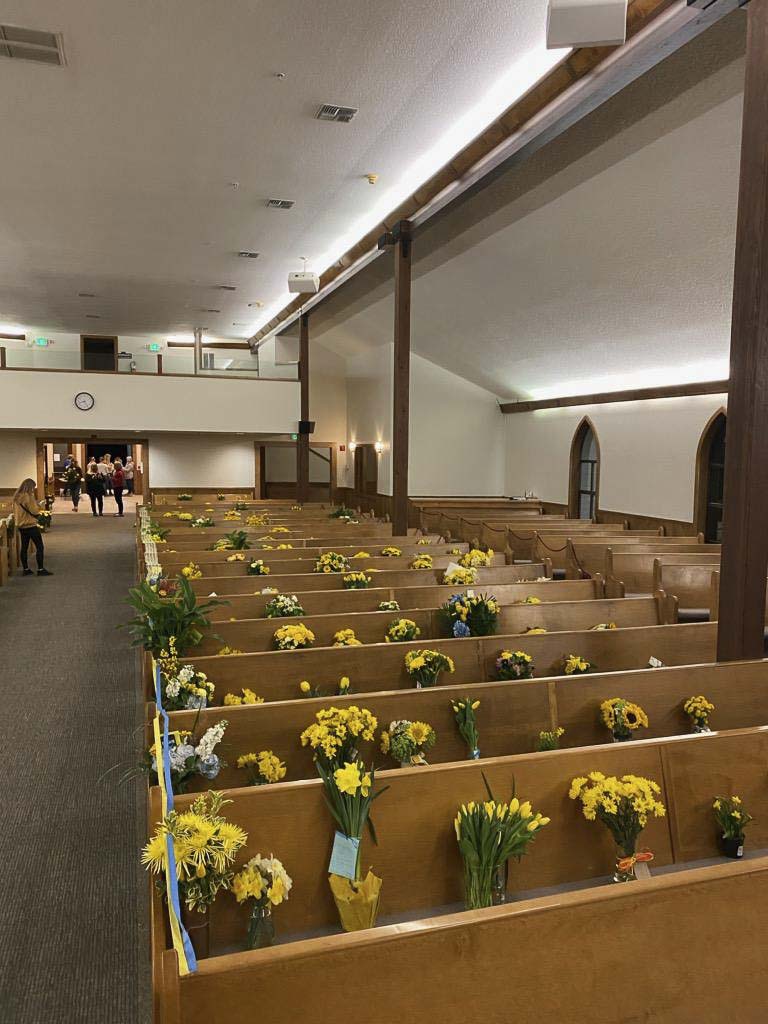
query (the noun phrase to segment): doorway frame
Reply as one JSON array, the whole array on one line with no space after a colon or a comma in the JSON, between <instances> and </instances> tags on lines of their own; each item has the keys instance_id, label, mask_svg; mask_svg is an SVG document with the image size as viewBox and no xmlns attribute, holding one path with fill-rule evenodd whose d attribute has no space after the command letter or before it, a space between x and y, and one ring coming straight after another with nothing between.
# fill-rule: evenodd
<instances>
[{"instance_id":1,"label":"doorway frame","mask_svg":"<svg viewBox=\"0 0 768 1024\"><path fill-rule=\"evenodd\" d=\"M89 372L93 373L106 372L118 372L119 365L119 340L118 336L94 334L87 333L85 334L80 334L80 368L82 372ZM112 371L96 370L89 370L85 368L84 361L84 341L87 339L106 341L113 341L113 346L114 363Z\"/></svg>"},{"instance_id":2,"label":"doorway frame","mask_svg":"<svg viewBox=\"0 0 768 1024\"><path fill-rule=\"evenodd\" d=\"M96 443L130 445L142 445L142 462L143 468L141 501L146 504L149 500L150 490L149 476L150 456L150 444L147 436L127 436L118 434L105 436L84 435L65 433L51 435L36 435L35 440L36 466L38 493L43 495L45 485L44 481L45 463L43 446L47 443L60 444L67 446L78 444L86 447L90 443Z\"/></svg>"},{"instance_id":3,"label":"doorway frame","mask_svg":"<svg viewBox=\"0 0 768 1024\"><path fill-rule=\"evenodd\" d=\"M254 456L255 460L254 477L256 500L266 500L265 494L266 484L266 447L289 447L296 448L298 442L287 439L256 439L254 443ZM332 504L336 502L338 489L337 476L338 454L338 445L332 442L316 441L310 439L309 448L326 448L330 449L330 457L329 502Z\"/></svg>"},{"instance_id":4,"label":"doorway frame","mask_svg":"<svg viewBox=\"0 0 768 1024\"><path fill-rule=\"evenodd\" d=\"M706 530L707 510L707 502L709 486L709 465L712 445L716 431L716 424L721 416L725 419L727 432L727 408L721 405L708 419L701 433L696 451L693 518L694 532L705 534Z\"/></svg>"}]
</instances>

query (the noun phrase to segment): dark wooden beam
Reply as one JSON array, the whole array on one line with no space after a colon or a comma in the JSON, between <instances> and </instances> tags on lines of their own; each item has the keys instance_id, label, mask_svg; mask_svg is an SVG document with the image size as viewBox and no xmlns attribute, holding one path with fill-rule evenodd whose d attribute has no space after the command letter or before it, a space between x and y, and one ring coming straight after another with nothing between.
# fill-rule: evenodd
<instances>
[{"instance_id":1,"label":"dark wooden beam","mask_svg":"<svg viewBox=\"0 0 768 1024\"><path fill-rule=\"evenodd\" d=\"M309 420L309 315L305 313L300 319L299 354L300 408L300 420L305 421ZM308 433L304 433L299 429L297 441L297 499L299 503L309 502L309 444L310 438Z\"/></svg>"},{"instance_id":2,"label":"dark wooden beam","mask_svg":"<svg viewBox=\"0 0 768 1024\"><path fill-rule=\"evenodd\" d=\"M500 403L500 411L505 414L525 413L542 409L570 407L597 404L608 404L623 402L713 394L725 394L728 390L728 380L654 387L614 392L603 392L586 395L568 396L539 400Z\"/></svg>"},{"instance_id":3,"label":"dark wooden beam","mask_svg":"<svg viewBox=\"0 0 768 1024\"><path fill-rule=\"evenodd\" d=\"M747 7L748 22L732 320L721 571L717 655L719 661L763 657L768 546L765 517L768 506L768 0L752 0Z\"/></svg>"},{"instance_id":4,"label":"dark wooden beam","mask_svg":"<svg viewBox=\"0 0 768 1024\"><path fill-rule=\"evenodd\" d=\"M407 533L408 515L409 404L410 366L411 298L412 248L411 224L402 220L396 227L395 253L394 336L392 469L393 490L392 513L393 536L403 536Z\"/></svg>"}]
</instances>

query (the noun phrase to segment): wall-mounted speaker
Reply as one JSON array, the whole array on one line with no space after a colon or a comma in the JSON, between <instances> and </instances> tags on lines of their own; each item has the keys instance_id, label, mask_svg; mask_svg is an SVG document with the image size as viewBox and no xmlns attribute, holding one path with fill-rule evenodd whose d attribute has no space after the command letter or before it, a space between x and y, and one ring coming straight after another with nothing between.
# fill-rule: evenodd
<instances>
[{"instance_id":1,"label":"wall-mounted speaker","mask_svg":"<svg viewBox=\"0 0 768 1024\"><path fill-rule=\"evenodd\" d=\"M309 435L313 433L315 429L315 421L299 421L299 428L298 433L304 435Z\"/></svg>"},{"instance_id":2,"label":"wall-mounted speaker","mask_svg":"<svg viewBox=\"0 0 768 1024\"><path fill-rule=\"evenodd\" d=\"M552 49L573 46L619 45L624 43L626 38L626 24L628 0L549 0L547 27L547 48Z\"/></svg>"}]
</instances>

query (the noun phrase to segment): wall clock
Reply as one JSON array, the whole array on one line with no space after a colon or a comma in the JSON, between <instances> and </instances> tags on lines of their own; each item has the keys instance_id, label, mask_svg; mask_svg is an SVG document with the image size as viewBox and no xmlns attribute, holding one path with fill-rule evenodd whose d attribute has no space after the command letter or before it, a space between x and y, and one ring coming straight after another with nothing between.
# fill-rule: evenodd
<instances>
[{"instance_id":1,"label":"wall clock","mask_svg":"<svg viewBox=\"0 0 768 1024\"><path fill-rule=\"evenodd\" d=\"M94 407L94 398L89 392L80 392L75 395L74 403L79 410L84 411L88 411Z\"/></svg>"}]
</instances>

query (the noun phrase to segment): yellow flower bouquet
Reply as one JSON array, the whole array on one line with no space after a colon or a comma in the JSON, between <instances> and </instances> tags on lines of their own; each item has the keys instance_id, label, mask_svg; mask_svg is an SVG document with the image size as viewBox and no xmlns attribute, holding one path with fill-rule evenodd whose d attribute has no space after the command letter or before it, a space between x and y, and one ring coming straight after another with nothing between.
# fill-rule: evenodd
<instances>
[{"instance_id":1,"label":"yellow flower bouquet","mask_svg":"<svg viewBox=\"0 0 768 1024\"><path fill-rule=\"evenodd\" d=\"M340 647L363 646L362 642L357 638L353 629L349 628L344 628L337 631L334 635L333 647Z\"/></svg>"},{"instance_id":2,"label":"yellow flower bouquet","mask_svg":"<svg viewBox=\"0 0 768 1024\"><path fill-rule=\"evenodd\" d=\"M715 706L702 695L689 697L683 704L683 710L690 722L693 733L706 733L711 732L709 721L709 715L715 710Z\"/></svg>"},{"instance_id":3,"label":"yellow flower bouquet","mask_svg":"<svg viewBox=\"0 0 768 1024\"><path fill-rule=\"evenodd\" d=\"M242 513L235 508L234 508L225 512L224 517L223 517L225 521L240 521L242 518Z\"/></svg>"},{"instance_id":4,"label":"yellow flower bouquet","mask_svg":"<svg viewBox=\"0 0 768 1024\"><path fill-rule=\"evenodd\" d=\"M261 576L270 574L270 567L266 565L262 559L253 559L249 564L247 570L247 575Z\"/></svg>"},{"instance_id":5,"label":"yellow flower bouquet","mask_svg":"<svg viewBox=\"0 0 768 1024\"><path fill-rule=\"evenodd\" d=\"M193 580L202 578L203 574L200 566L192 561L182 568L181 575L187 579Z\"/></svg>"},{"instance_id":6,"label":"yellow flower bouquet","mask_svg":"<svg viewBox=\"0 0 768 1024\"><path fill-rule=\"evenodd\" d=\"M315 560L314 572L327 574L336 573L348 572L350 568L349 562L345 555L330 551L322 554Z\"/></svg>"},{"instance_id":7,"label":"yellow flower bouquet","mask_svg":"<svg viewBox=\"0 0 768 1024\"><path fill-rule=\"evenodd\" d=\"M463 568L480 568L492 566L494 551L490 549L483 551L477 548L472 548L460 558L459 563Z\"/></svg>"},{"instance_id":8,"label":"yellow flower bouquet","mask_svg":"<svg viewBox=\"0 0 768 1024\"><path fill-rule=\"evenodd\" d=\"M287 771L286 765L270 750L263 750L256 753L250 752L237 757L237 768L246 770L250 785L254 786L277 783L285 778Z\"/></svg>"},{"instance_id":9,"label":"yellow flower bouquet","mask_svg":"<svg viewBox=\"0 0 768 1024\"><path fill-rule=\"evenodd\" d=\"M263 527L268 525L268 514L251 514L246 519L246 524L250 527Z\"/></svg>"},{"instance_id":10,"label":"yellow flower bouquet","mask_svg":"<svg viewBox=\"0 0 768 1024\"><path fill-rule=\"evenodd\" d=\"M364 572L360 571L353 571L343 576L342 581L344 589L365 589L369 587L371 583L371 577Z\"/></svg>"},{"instance_id":11,"label":"yellow flower bouquet","mask_svg":"<svg viewBox=\"0 0 768 1024\"><path fill-rule=\"evenodd\" d=\"M386 643L412 641L419 638L421 632L419 628L413 620L406 618L400 618L390 623L385 639Z\"/></svg>"},{"instance_id":12,"label":"yellow flower bouquet","mask_svg":"<svg viewBox=\"0 0 768 1024\"><path fill-rule=\"evenodd\" d=\"M228 645L224 645L217 653L218 656L229 656L240 655L244 653L242 650Z\"/></svg>"},{"instance_id":13,"label":"yellow flower bouquet","mask_svg":"<svg viewBox=\"0 0 768 1024\"><path fill-rule=\"evenodd\" d=\"M380 556L385 557L399 557L403 554L400 548L391 545L389 546L385 546L380 552Z\"/></svg>"},{"instance_id":14,"label":"yellow flower bouquet","mask_svg":"<svg viewBox=\"0 0 768 1024\"><path fill-rule=\"evenodd\" d=\"M231 693L227 693L223 699L223 705L228 706L255 705L264 703L264 698L259 696L252 690L248 688L241 688L241 695Z\"/></svg>"},{"instance_id":15,"label":"yellow flower bouquet","mask_svg":"<svg viewBox=\"0 0 768 1024\"><path fill-rule=\"evenodd\" d=\"M390 723L388 730L383 731L381 735L381 749L383 754L388 754L403 767L421 766L427 764L424 754L433 747L436 741L436 734L434 730L429 724L420 721L398 720Z\"/></svg>"},{"instance_id":16,"label":"yellow flower bouquet","mask_svg":"<svg viewBox=\"0 0 768 1024\"><path fill-rule=\"evenodd\" d=\"M433 569L433 560L431 555L425 554L419 554L414 557L409 564L409 569L418 570Z\"/></svg>"},{"instance_id":17,"label":"yellow flower bouquet","mask_svg":"<svg viewBox=\"0 0 768 1024\"><path fill-rule=\"evenodd\" d=\"M315 760L324 764L329 768L358 759L360 742L372 742L378 723L377 718L367 709L352 705L343 708L333 707L320 709L315 715L315 721L302 732L300 739L302 747L309 746L312 750Z\"/></svg>"},{"instance_id":18,"label":"yellow flower bouquet","mask_svg":"<svg viewBox=\"0 0 768 1024\"><path fill-rule=\"evenodd\" d=\"M179 521L186 522L192 522L194 518L193 513L183 512L179 512L176 517Z\"/></svg>"},{"instance_id":19,"label":"yellow flower bouquet","mask_svg":"<svg viewBox=\"0 0 768 1024\"><path fill-rule=\"evenodd\" d=\"M278 650L295 650L309 647L315 642L315 636L313 632L306 627L303 623L286 625L278 628L273 635L273 639L275 646Z\"/></svg>"},{"instance_id":20,"label":"yellow flower bouquet","mask_svg":"<svg viewBox=\"0 0 768 1024\"><path fill-rule=\"evenodd\" d=\"M253 904L247 930L247 948L252 949L266 948L274 945L275 933L271 910L287 900L292 886L292 880L279 860L272 856L263 858L257 853L234 877L232 883L232 893L239 904L253 899Z\"/></svg>"},{"instance_id":21,"label":"yellow flower bouquet","mask_svg":"<svg viewBox=\"0 0 768 1024\"><path fill-rule=\"evenodd\" d=\"M443 584L454 586L466 586L474 584L477 580L477 571L475 568L459 567L446 570L443 576Z\"/></svg>"},{"instance_id":22,"label":"yellow flower bouquet","mask_svg":"<svg viewBox=\"0 0 768 1024\"><path fill-rule=\"evenodd\" d=\"M649 723L647 715L639 705L621 698L611 698L602 702L600 706L600 717L602 722L611 732L615 743L631 740L633 732L640 728L648 728Z\"/></svg>"},{"instance_id":23,"label":"yellow flower bouquet","mask_svg":"<svg viewBox=\"0 0 768 1024\"><path fill-rule=\"evenodd\" d=\"M565 729L559 726L552 730L548 730L540 731L538 741L537 750L541 752L552 750L559 749L561 737L565 734Z\"/></svg>"},{"instance_id":24,"label":"yellow flower bouquet","mask_svg":"<svg viewBox=\"0 0 768 1024\"><path fill-rule=\"evenodd\" d=\"M713 802L713 809L718 827L721 849L724 855L735 858L742 858L745 838L744 829L753 819L743 807L741 798L737 796L726 797L718 795Z\"/></svg>"},{"instance_id":25,"label":"yellow flower bouquet","mask_svg":"<svg viewBox=\"0 0 768 1024\"><path fill-rule=\"evenodd\" d=\"M495 662L497 676L500 680L531 679L534 671L534 662L531 655L523 651L511 651L506 649L501 651Z\"/></svg>"},{"instance_id":26,"label":"yellow flower bouquet","mask_svg":"<svg viewBox=\"0 0 768 1024\"><path fill-rule=\"evenodd\" d=\"M442 671L455 672L454 661L448 656L434 650L426 649L408 651L405 656L405 668L408 674L415 678L417 689L435 686L438 678Z\"/></svg>"},{"instance_id":27,"label":"yellow flower bouquet","mask_svg":"<svg viewBox=\"0 0 768 1024\"><path fill-rule=\"evenodd\" d=\"M656 781L633 775L625 775L619 778L594 771L587 776L573 779L569 793L569 798L581 801L584 817L589 821L599 820L609 829L618 849L615 872L613 877L616 882L635 880L635 863L653 859L648 851L637 852L637 839L651 817L662 818L666 813L665 805L658 799L661 791Z\"/></svg>"},{"instance_id":28,"label":"yellow flower bouquet","mask_svg":"<svg viewBox=\"0 0 768 1024\"><path fill-rule=\"evenodd\" d=\"M563 674L571 676L573 675L586 674L593 671L593 665L581 656L572 654L563 657L561 664Z\"/></svg>"},{"instance_id":29,"label":"yellow flower bouquet","mask_svg":"<svg viewBox=\"0 0 768 1024\"><path fill-rule=\"evenodd\" d=\"M453 710L457 727L469 750L469 759L480 759L479 740L479 734L477 726L476 712L480 705L480 700L473 700L469 697L465 697L452 703Z\"/></svg>"}]
</instances>

